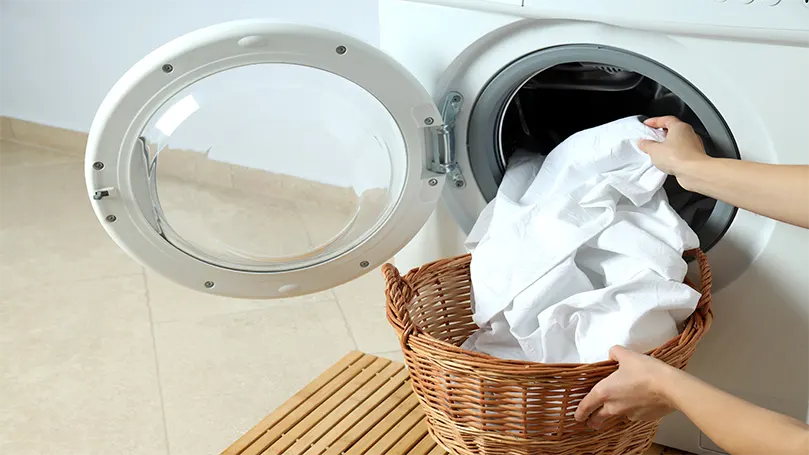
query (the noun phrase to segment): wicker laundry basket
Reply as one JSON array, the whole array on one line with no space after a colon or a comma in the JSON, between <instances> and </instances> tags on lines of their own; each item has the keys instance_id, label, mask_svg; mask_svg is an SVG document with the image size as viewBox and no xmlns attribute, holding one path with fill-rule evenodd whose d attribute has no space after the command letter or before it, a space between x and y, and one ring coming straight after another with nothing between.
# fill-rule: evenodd
<instances>
[{"instance_id":1,"label":"wicker laundry basket","mask_svg":"<svg viewBox=\"0 0 809 455\"><path fill-rule=\"evenodd\" d=\"M428 428L434 439L451 453L458 455L527 455L642 454L650 445L660 422L631 422L624 418L611 418L597 431L575 421L573 415L578 404L594 385L617 369L616 362L606 361L594 364L543 364L498 359L484 354L469 352L458 347L478 328L473 322L470 304L470 255L429 263L403 276L390 263L382 268L387 284L387 316L399 336L414 390L427 417ZM685 324L681 334L648 353L677 368L684 368L699 342L711 324L711 274L706 256L700 250L686 253L696 257L701 273L701 282L698 288L702 295L696 310Z\"/></svg>"}]
</instances>

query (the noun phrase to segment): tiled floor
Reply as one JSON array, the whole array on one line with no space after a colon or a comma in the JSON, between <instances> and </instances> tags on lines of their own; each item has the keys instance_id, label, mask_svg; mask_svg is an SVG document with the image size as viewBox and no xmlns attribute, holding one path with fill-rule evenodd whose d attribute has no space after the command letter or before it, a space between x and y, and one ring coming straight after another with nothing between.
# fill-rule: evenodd
<instances>
[{"instance_id":1,"label":"tiled floor","mask_svg":"<svg viewBox=\"0 0 809 455\"><path fill-rule=\"evenodd\" d=\"M184 289L143 268L118 249L99 226L86 197L81 155L0 141L0 455L69 454L204 455L222 450L286 399L352 349L401 360L396 337L385 320L381 277L376 271L338 288L311 296L278 301L238 300L214 297Z\"/></svg>"}]
</instances>

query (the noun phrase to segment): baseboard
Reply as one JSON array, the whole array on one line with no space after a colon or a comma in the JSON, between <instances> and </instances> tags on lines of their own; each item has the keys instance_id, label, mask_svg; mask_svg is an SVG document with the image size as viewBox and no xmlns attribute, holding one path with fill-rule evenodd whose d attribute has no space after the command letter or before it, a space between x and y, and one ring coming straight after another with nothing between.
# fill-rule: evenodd
<instances>
[{"instance_id":1,"label":"baseboard","mask_svg":"<svg viewBox=\"0 0 809 455\"><path fill-rule=\"evenodd\" d=\"M72 154L83 155L86 148L88 133L51 126L10 117L0 116L0 139L49 149L53 149Z\"/></svg>"},{"instance_id":2,"label":"baseboard","mask_svg":"<svg viewBox=\"0 0 809 455\"><path fill-rule=\"evenodd\" d=\"M249 197L257 195L265 195L277 200L293 201L297 204L322 204L348 211L356 210L361 203L360 197L367 203L377 203L385 196L379 194L380 190L371 190L364 192L361 196L356 194L353 188L344 187L323 183L285 174L274 173L208 159L205 153L196 151L179 149L163 149L158 160L158 181L162 178L176 179L212 190L237 191Z\"/></svg>"},{"instance_id":3,"label":"baseboard","mask_svg":"<svg viewBox=\"0 0 809 455\"><path fill-rule=\"evenodd\" d=\"M181 180L209 188L238 191L248 195L267 195L275 199L294 201L301 203L324 204L352 212L365 203L381 204L385 197L385 191L381 189L366 190L362 195L357 195L353 188L342 187L301 178L300 177L257 170L207 159L206 154L200 151L173 149L168 149L161 152L161 158L158 162L158 175ZM12 142L83 156L86 148L88 133L51 126L10 117L0 116L0 139Z\"/></svg>"},{"instance_id":4,"label":"baseboard","mask_svg":"<svg viewBox=\"0 0 809 455\"><path fill-rule=\"evenodd\" d=\"M11 118L3 116L0 116L0 139L9 140L13 139L13 133L11 129Z\"/></svg>"}]
</instances>

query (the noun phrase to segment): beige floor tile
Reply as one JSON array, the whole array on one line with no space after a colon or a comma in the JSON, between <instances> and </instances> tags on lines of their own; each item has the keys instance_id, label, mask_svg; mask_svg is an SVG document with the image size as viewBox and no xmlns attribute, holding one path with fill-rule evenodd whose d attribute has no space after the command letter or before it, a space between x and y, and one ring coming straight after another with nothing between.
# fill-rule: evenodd
<instances>
[{"instance_id":1,"label":"beige floor tile","mask_svg":"<svg viewBox=\"0 0 809 455\"><path fill-rule=\"evenodd\" d=\"M0 305L0 453L12 455L38 454L47 455L166 454L167 446L164 430L152 334L142 276L103 279L69 284L31 287L13 292L3 289Z\"/></svg>"},{"instance_id":2,"label":"beige floor tile","mask_svg":"<svg viewBox=\"0 0 809 455\"><path fill-rule=\"evenodd\" d=\"M90 203L84 180L82 164L77 162L33 166L0 166L0 227L17 226L35 226L49 229L56 225L84 223L82 225L98 224Z\"/></svg>"},{"instance_id":3,"label":"beige floor tile","mask_svg":"<svg viewBox=\"0 0 809 455\"><path fill-rule=\"evenodd\" d=\"M81 162L81 157L73 154L69 154L53 150L50 150L29 145L5 141L0 141L0 167L35 166L66 163L70 162L75 163Z\"/></svg>"},{"instance_id":4,"label":"beige floor tile","mask_svg":"<svg viewBox=\"0 0 809 455\"><path fill-rule=\"evenodd\" d=\"M354 347L339 309L334 300L298 305L285 305L233 314L212 316L192 321L181 321L156 324L155 329L168 432L172 455L193 455L218 453L265 416Z\"/></svg>"},{"instance_id":5,"label":"beige floor tile","mask_svg":"<svg viewBox=\"0 0 809 455\"><path fill-rule=\"evenodd\" d=\"M47 283L51 284L60 283L66 284L100 278L132 275L140 276L142 268L122 251L106 236L101 227L62 226L58 225L51 227L17 227L0 229L0 286L4 293L18 289Z\"/></svg>"},{"instance_id":6,"label":"beige floor tile","mask_svg":"<svg viewBox=\"0 0 809 455\"><path fill-rule=\"evenodd\" d=\"M165 322L177 320L187 320L198 319L213 315L235 313L245 311L270 308L275 306L291 304L308 305L314 302L318 302L335 299L330 291L326 291L310 295L295 298L267 300L236 299L207 294L188 289L165 278L154 271L146 270L146 279L154 322Z\"/></svg>"},{"instance_id":7,"label":"beige floor tile","mask_svg":"<svg viewBox=\"0 0 809 455\"><path fill-rule=\"evenodd\" d=\"M349 283L333 289L359 350L366 352L387 352L399 349L399 342L393 329L389 324L386 318L384 288L384 282L380 270L373 270L367 274Z\"/></svg>"},{"instance_id":8,"label":"beige floor tile","mask_svg":"<svg viewBox=\"0 0 809 455\"><path fill-rule=\"evenodd\" d=\"M35 402L20 400L0 411L12 432L2 435L2 453L121 453L165 453L160 399L143 399L145 389L156 386L143 375L157 374L154 367L143 367L143 352L133 345L144 337L139 324L148 326L147 295L155 326L171 448L174 455L214 453L227 445L356 345L342 313L346 314L363 349L395 358L399 344L384 318L384 299L378 271L338 289L297 298L271 301L229 299L188 290L140 267L109 239L93 213L87 198L81 157L31 146L3 142L0 146L0 282L3 292L3 322L26 328L45 323L47 330L4 331L3 348L24 350L26 359L3 364L3 389L30 395ZM206 239L226 239L248 253L303 254L314 244L326 243L347 225L351 214L327 205L308 203L316 209L303 213L294 202L232 194L225 189L201 191L188 187L160 199L179 232L200 233ZM102 412L84 417L76 434L70 425L53 429L57 437L30 440L48 424L41 415L82 414L72 399L85 403L110 400L117 415L112 419ZM137 428L118 430L123 418L134 419ZM53 379L67 370L63 383ZM139 435L150 435L149 441L142 442ZM105 430L91 433L92 425ZM47 310L58 302L58 311ZM131 325L121 330L122 320ZM109 300L110 306L95 307ZM130 367L143 370L132 374Z\"/></svg>"},{"instance_id":9,"label":"beige floor tile","mask_svg":"<svg viewBox=\"0 0 809 455\"><path fill-rule=\"evenodd\" d=\"M52 163L52 159L61 159L59 155L52 156L39 150L21 159L19 165L0 166L0 271L0 285L6 290L50 282L69 282L140 273L141 267L116 246L104 231L94 215L86 194L81 162Z\"/></svg>"}]
</instances>

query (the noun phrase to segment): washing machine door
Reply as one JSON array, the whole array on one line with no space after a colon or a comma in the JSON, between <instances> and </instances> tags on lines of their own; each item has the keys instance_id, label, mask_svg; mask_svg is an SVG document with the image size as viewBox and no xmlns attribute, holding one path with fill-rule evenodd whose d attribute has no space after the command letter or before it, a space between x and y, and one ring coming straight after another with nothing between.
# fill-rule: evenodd
<instances>
[{"instance_id":1,"label":"washing machine door","mask_svg":"<svg viewBox=\"0 0 809 455\"><path fill-rule=\"evenodd\" d=\"M136 260L186 287L220 295L255 298L287 297L319 291L349 281L386 261L412 238L429 216L441 192L444 176L427 170L436 132L441 130L443 119L426 90L397 62L368 43L334 32L306 26L252 20L221 24L189 33L155 50L130 69L109 92L92 123L86 155L86 182L96 215L114 241Z\"/></svg>"}]
</instances>

